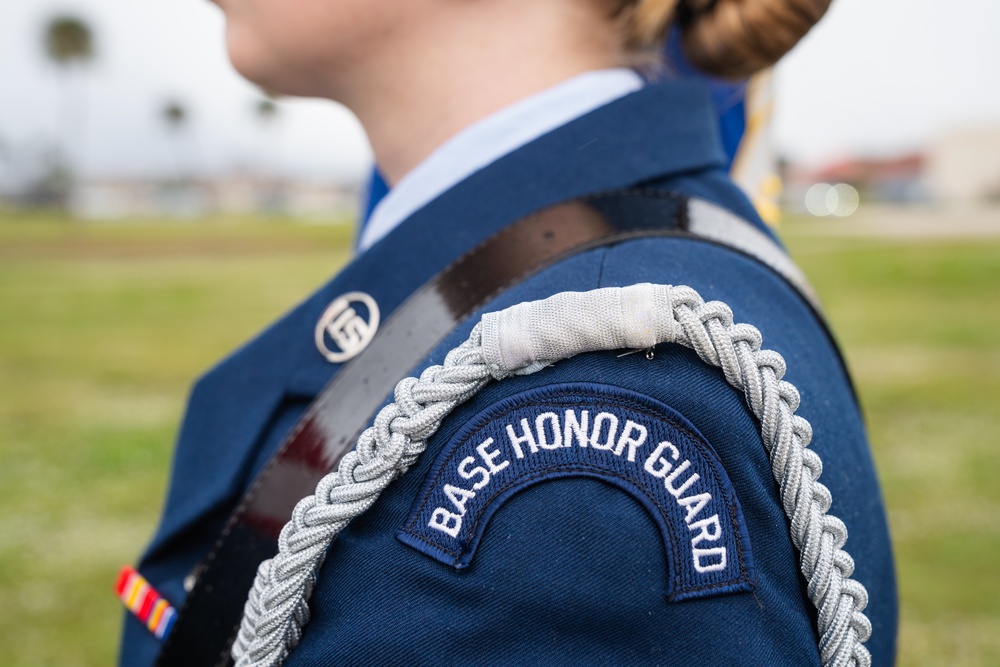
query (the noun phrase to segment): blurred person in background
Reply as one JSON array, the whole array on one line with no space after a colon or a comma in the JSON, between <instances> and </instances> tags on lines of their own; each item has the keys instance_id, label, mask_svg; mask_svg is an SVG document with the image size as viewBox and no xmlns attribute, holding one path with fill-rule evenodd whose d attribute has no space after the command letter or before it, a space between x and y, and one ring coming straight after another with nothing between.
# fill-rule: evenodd
<instances>
[{"instance_id":1,"label":"blurred person in background","mask_svg":"<svg viewBox=\"0 0 1000 667\"><path fill-rule=\"evenodd\" d=\"M716 109L704 83L682 76L678 61L657 64L670 31L693 69L739 80L769 67L797 43L826 10L826 0L424 0L221 0L231 61L244 76L270 91L338 100L359 116L389 188L359 235L358 255L339 275L196 382L180 435L162 521L139 566L121 585L127 605L121 665L219 664L232 649L239 665L472 664L802 665L893 664L897 618L894 571L885 515L856 397L835 345L805 286L747 196L731 181ZM314 492L316 479L302 471L330 464L319 413L309 406L331 381L334 411L368 393L377 368L401 364L387 336L420 339L445 315L427 308L423 327L398 331L430 283L453 304L577 224L551 211L591 215L625 234L600 238L524 271L468 308L391 380L418 374L468 337L480 314L569 292L654 285L689 285L706 299L724 302L788 362L784 412L760 410L779 390L705 363L714 353L667 344L644 350L594 351L489 385L446 417L420 457L375 500L349 500L320 522L354 503L367 508L322 555L304 558L304 570L262 568L241 634L234 633L250 589L245 570L273 554L275 533L289 517L276 509ZM393 384L367 409L345 411L367 427ZM300 515L283 544L308 542ZM504 251L471 266L462 260L497 246ZM701 311L708 336L721 325L710 308ZM768 356L761 378L779 374L782 363ZM602 312L580 315L578 327L598 326ZM175 623L163 623L163 605L180 612Z\"/></svg>"}]
</instances>

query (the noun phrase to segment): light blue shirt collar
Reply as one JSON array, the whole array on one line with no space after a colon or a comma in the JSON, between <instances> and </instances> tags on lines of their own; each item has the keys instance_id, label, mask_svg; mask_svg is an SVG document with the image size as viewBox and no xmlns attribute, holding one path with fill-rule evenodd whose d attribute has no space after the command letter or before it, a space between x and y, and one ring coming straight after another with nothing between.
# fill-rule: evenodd
<instances>
[{"instance_id":1,"label":"light blue shirt collar","mask_svg":"<svg viewBox=\"0 0 1000 667\"><path fill-rule=\"evenodd\" d=\"M535 139L592 111L643 87L644 80L632 69L619 68L584 73L519 101L500 110L464 129L446 141L399 181L375 208L360 238L359 251L363 252L390 232L413 213L467 177Z\"/></svg>"}]
</instances>

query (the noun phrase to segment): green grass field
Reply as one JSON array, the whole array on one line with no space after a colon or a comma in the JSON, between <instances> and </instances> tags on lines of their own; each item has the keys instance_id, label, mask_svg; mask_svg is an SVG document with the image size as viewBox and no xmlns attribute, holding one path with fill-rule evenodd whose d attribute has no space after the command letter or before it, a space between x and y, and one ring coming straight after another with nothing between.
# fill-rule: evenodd
<instances>
[{"instance_id":1,"label":"green grass field","mask_svg":"<svg viewBox=\"0 0 1000 667\"><path fill-rule=\"evenodd\" d=\"M350 230L345 226L311 226L275 219L184 222L78 223L51 216L0 214L0 662L4 665L108 665L115 659L120 607L111 590L118 565L133 562L155 525L169 468L171 448L188 387L196 375L318 286L347 259ZM1000 239L923 243L821 237L810 233L807 221L786 224L788 242L828 307L858 381L885 490L897 550L903 615L900 642L901 665L999 665L1000 659L1000 365Z\"/></svg>"}]
</instances>

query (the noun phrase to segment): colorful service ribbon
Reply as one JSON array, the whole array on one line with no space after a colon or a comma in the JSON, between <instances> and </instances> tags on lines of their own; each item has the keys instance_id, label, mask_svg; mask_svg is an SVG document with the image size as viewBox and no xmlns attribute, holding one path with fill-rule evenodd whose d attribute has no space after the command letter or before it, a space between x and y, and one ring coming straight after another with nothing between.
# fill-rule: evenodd
<instances>
[{"instance_id":1,"label":"colorful service ribbon","mask_svg":"<svg viewBox=\"0 0 1000 667\"><path fill-rule=\"evenodd\" d=\"M172 627L177 615L175 608L171 605L133 568L125 565L120 571L116 585L116 593L125 606L160 640L165 639Z\"/></svg>"}]
</instances>

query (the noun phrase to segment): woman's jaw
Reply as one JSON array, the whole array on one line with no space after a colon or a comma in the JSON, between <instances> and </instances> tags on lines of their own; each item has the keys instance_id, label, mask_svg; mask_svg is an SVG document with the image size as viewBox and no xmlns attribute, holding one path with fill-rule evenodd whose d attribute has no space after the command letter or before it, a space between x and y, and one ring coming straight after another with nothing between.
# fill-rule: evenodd
<instances>
[{"instance_id":1,"label":"woman's jaw","mask_svg":"<svg viewBox=\"0 0 1000 667\"><path fill-rule=\"evenodd\" d=\"M233 65L242 75L268 90L288 95L327 98L343 103L356 114L367 132L381 170L392 184L454 133L504 106L582 72L621 65L625 60L621 39L603 11L603 3L580 0L366 0L215 0L225 12L227 45Z\"/></svg>"}]
</instances>

